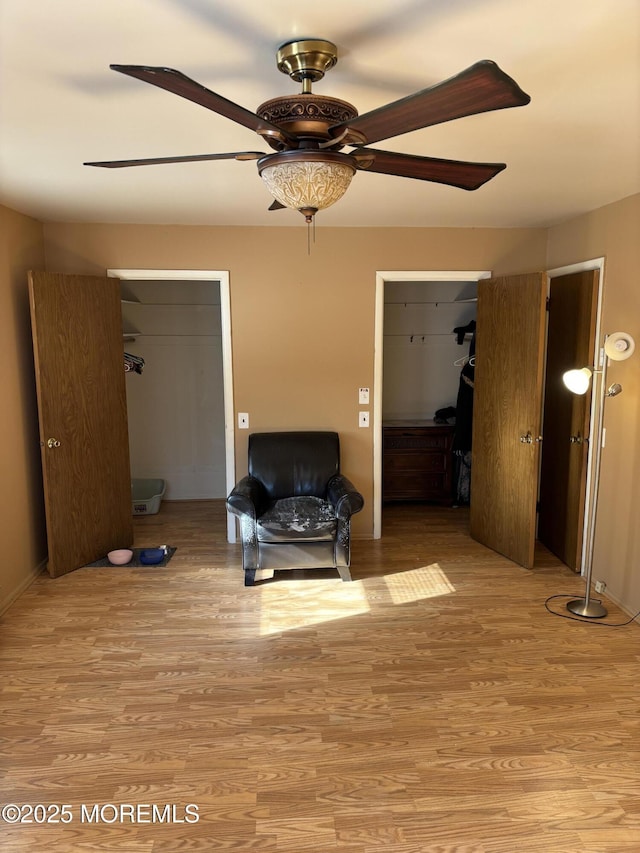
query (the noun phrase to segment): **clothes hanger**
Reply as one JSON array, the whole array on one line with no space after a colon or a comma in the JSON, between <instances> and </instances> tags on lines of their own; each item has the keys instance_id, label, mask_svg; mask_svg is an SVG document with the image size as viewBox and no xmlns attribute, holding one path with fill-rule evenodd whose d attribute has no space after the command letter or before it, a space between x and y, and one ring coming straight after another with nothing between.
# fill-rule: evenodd
<instances>
[{"instance_id":1,"label":"clothes hanger","mask_svg":"<svg viewBox=\"0 0 640 853\"><path fill-rule=\"evenodd\" d=\"M471 366L475 366L475 356L470 356L466 355L458 359L453 362L454 366L461 367L468 363Z\"/></svg>"}]
</instances>

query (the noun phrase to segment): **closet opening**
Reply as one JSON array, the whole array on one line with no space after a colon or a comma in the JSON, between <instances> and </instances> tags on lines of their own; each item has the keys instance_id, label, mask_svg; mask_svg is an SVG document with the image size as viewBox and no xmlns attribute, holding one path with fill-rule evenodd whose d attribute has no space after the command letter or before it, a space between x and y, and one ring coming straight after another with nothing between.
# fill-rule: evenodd
<instances>
[{"instance_id":1,"label":"closet opening","mask_svg":"<svg viewBox=\"0 0 640 853\"><path fill-rule=\"evenodd\" d=\"M452 506L469 504L469 491L474 359L474 340L478 279L490 277L489 271L378 273L376 311L376 344L374 434L374 456L377 463L374 469L374 538L380 537L383 507L393 502L411 501Z\"/></svg>"},{"instance_id":2,"label":"closet opening","mask_svg":"<svg viewBox=\"0 0 640 853\"><path fill-rule=\"evenodd\" d=\"M126 382L130 459L132 480L165 480L166 488L163 500L174 501L224 499L234 478L233 432L226 425L234 422L228 411L233 412L228 275L201 271L112 270L108 273L121 279L124 352L142 369L127 372ZM228 524L228 541L235 542L235 529Z\"/></svg>"}]
</instances>

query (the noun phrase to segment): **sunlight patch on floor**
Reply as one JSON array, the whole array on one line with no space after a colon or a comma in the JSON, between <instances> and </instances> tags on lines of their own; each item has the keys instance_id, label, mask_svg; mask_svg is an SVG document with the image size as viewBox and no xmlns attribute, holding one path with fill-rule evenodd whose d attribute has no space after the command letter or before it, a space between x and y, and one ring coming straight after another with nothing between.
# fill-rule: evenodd
<instances>
[{"instance_id":1,"label":"sunlight patch on floor","mask_svg":"<svg viewBox=\"0 0 640 853\"><path fill-rule=\"evenodd\" d=\"M393 604L401 604L413 602L428 598L437 597L455 592L455 588L437 562L417 569L385 576L384 580Z\"/></svg>"},{"instance_id":2,"label":"sunlight patch on floor","mask_svg":"<svg viewBox=\"0 0 640 853\"><path fill-rule=\"evenodd\" d=\"M260 636L268 636L292 630L308 628L332 621L369 613L371 609L367 588L370 581L354 581L346 584L333 578L325 580L289 580L285 582L268 584L261 588L260 621ZM392 605L400 605L451 594L456 591L439 564L435 563L415 569L385 576L374 580L380 593L383 588Z\"/></svg>"},{"instance_id":3,"label":"sunlight patch on floor","mask_svg":"<svg viewBox=\"0 0 640 853\"><path fill-rule=\"evenodd\" d=\"M286 631L308 627L339 619L368 613L370 609L363 583L359 580L347 584L333 579L325 581L292 580L280 585L273 584L262 587L261 616L261 637Z\"/></svg>"}]
</instances>

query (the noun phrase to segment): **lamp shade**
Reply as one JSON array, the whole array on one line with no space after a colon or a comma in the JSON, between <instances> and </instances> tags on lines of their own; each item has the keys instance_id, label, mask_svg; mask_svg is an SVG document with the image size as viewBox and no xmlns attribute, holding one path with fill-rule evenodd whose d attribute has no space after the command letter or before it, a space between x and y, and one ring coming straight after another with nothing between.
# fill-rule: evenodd
<instances>
[{"instance_id":1,"label":"lamp shade","mask_svg":"<svg viewBox=\"0 0 640 853\"><path fill-rule=\"evenodd\" d=\"M325 209L342 198L349 186L355 170L354 159L348 155L332 152L298 150L265 156L258 164L259 173L272 196L285 207L299 210L309 219L319 210Z\"/></svg>"},{"instance_id":2,"label":"lamp shade","mask_svg":"<svg viewBox=\"0 0 640 853\"><path fill-rule=\"evenodd\" d=\"M592 372L589 368L585 368L569 370L563 374L563 381L566 387L574 394L583 395L587 392L591 380Z\"/></svg>"},{"instance_id":3,"label":"lamp shade","mask_svg":"<svg viewBox=\"0 0 640 853\"><path fill-rule=\"evenodd\" d=\"M625 360L631 356L635 349L635 342L633 338L630 334L623 332L614 332L607 336L604 347L606 355L611 359L615 361Z\"/></svg>"}]
</instances>

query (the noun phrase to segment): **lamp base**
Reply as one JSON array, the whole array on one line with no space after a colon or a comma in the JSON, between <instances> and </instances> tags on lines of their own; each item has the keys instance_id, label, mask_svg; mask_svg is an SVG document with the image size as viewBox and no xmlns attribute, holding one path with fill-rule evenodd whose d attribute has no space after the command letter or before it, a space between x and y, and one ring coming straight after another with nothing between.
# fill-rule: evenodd
<instances>
[{"instance_id":1,"label":"lamp base","mask_svg":"<svg viewBox=\"0 0 640 853\"><path fill-rule=\"evenodd\" d=\"M590 618L601 618L607 615L607 609L599 602L591 600L588 603L585 598L570 600L566 606L569 611L577 615Z\"/></svg>"}]
</instances>

